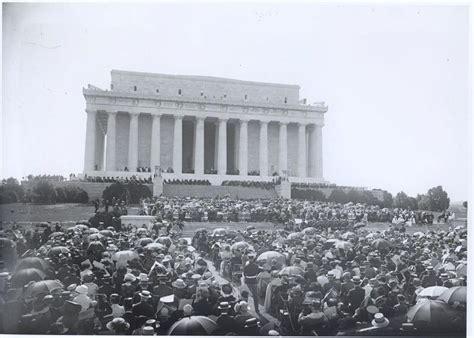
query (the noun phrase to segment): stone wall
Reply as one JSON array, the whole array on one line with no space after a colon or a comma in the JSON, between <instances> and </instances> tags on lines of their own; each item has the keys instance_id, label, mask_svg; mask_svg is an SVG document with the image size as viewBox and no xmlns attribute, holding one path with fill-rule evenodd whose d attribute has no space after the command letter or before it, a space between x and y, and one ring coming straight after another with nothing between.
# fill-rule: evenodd
<instances>
[{"instance_id":1,"label":"stone wall","mask_svg":"<svg viewBox=\"0 0 474 338\"><path fill-rule=\"evenodd\" d=\"M279 197L274 189L269 190L256 188L232 186L211 186L189 185L181 185L165 184L163 187L163 195L169 197L175 196L180 197L202 197L211 198L229 196L242 199L254 199L256 198L267 199Z\"/></svg>"},{"instance_id":2,"label":"stone wall","mask_svg":"<svg viewBox=\"0 0 474 338\"><path fill-rule=\"evenodd\" d=\"M167 96L182 96L183 98L204 99L213 99L232 102L266 103L279 104L285 104L285 97L288 104L298 104L299 98L299 86L293 85L254 82L202 76L188 76L156 74L134 72L120 71L113 70L111 73L112 81L112 91L116 91L138 93L146 95Z\"/></svg>"}]
</instances>

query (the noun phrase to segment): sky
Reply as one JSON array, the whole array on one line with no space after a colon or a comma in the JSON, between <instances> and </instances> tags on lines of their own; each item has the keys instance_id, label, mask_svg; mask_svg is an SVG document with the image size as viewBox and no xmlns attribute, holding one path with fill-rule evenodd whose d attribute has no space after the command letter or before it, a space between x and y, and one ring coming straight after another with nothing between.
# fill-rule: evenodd
<instances>
[{"instance_id":1,"label":"sky","mask_svg":"<svg viewBox=\"0 0 474 338\"><path fill-rule=\"evenodd\" d=\"M300 97L312 102L323 101L328 105L323 132L324 178L332 183L385 189L394 194L402 190L413 196L441 184L454 202L468 199L469 148L469 9L464 6L429 5L277 4L106 4L11 4L3 6L2 159L0 177L21 177L31 174L60 174L79 173L83 171L86 121L85 104L81 89L90 84L106 89L110 84L110 71L114 69L172 74L204 75L255 81L297 84L301 86Z\"/></svg>"}]
</instances>

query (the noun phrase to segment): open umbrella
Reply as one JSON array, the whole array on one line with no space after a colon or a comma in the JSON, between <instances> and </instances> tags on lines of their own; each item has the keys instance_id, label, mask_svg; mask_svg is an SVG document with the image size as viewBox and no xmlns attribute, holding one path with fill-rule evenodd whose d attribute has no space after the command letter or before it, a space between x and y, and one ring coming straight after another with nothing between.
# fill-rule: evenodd
<instances>
[{"instance_id":1,"label":"open umbrella","mask_svg":"<svg viewBox=\"0 0 474 338\"><path fill-rule=\"evenodd\" d=\"M334 243L335 248L338 249L346 250L352 247L353 245L353 244L347 241L338 241Z\"/></svg>"},{"instance_id":2,"label":"open umbrella","mask_svg":"<svg viewBox=\"0 0 474 338\"><path fill-rule=\"evenodd\" d=\"M50 249L47 254L48 257L52 257L57 256L61 254L69 254L69 252L70 252L68 248L63 246L57 246Z\"/></svg>"},{"instance_id":3,"label":"open umbrella","mask_svg":"<svg viewBox=\"0 0 474 338\"><path fill-rule=\"evenodd\" d=\"M304 236L303 234L299 232L294 232L296 233L290 233L287 237L288 240L295 240L300 239Z\"/></svg>"},{"instance_id":4,"label":"open umbrella","mask_svg":"<svg viewBox=\"0 0 474 338\"><path fill-rule=\"evenodd\" d=\"M13 274L11 281L10 281L13 287L20 288L32 281L39 281L44 279L45 277L45 273L38 269L34 268L29 268L21 270L20 270Z\"/></svg>"},{"instance_id":5,"label":"open umbrella","mask_svg":"<svg viewBox=\"0 0 474 338\"><path fill-rule=\"evenodd\" d=\"M19 261L18 265L16 267L16 271L17 271L30 268L34 268L42 271L46 271L50 264L43 259L39 257L28 257Z\"/></svg>"},{"instance_id":6,"label":"open umbrella","mask_svg":"<svg viewBox=\"0 0 474 338\"><path fill-rule=\"evenodd\" d=\"M281 275L304 275L304 271L301 267L295 266L287 266L289 267L285 267L278 273Z\"/></svg>"},{"instance_id":7,"label":"open umbrella","mask_svg":"<svg viewBox=\"0 0 474 338\"><path fill-rule=\"evenodd\" d=\"M387 240L382 238L377 238L379 239L375 239L372 243L372 246L378 250L385 249L392 247L392 244L388 241Z\"/></svg>"},{"instance_id":8,"label":"open umbrella","mask_svg":"<svg viewBox=\"0 0 474 338\"><path fill-rule=\"evenodd\" d=\"M170 237L168 236L162 236L158 237L155 241L156 243L160 243L164 245L171 245L172 243L172 241Z\"/></svg>"},{"instance_id":9,"label":"open umbrella","mask_svg":"<svg viewBox=\"0 0 474 338\"><path fill-rule=\"evenodd\" d=\"M358 236L353 232L348 231L341 235L341 238L345 240L352 239L350 238L355 238Z\"/></svg>"},{"instance_id":10,"label":"open umbrella","mask_svg":"<svg viewBox=\"0 0 474 338\"><path fill-rule=\"evenodd\" d=\"M77 225L84 225L88 227L90 226L90 222L87 220L81 220L77 222Z\"/></svg>"},{"instance_id":11,"label":"open umbrella","mask_svg":"<svg viewBox=\"0 0 474 338\"><path fill-rule=\"evenodd\" d=\"M270 265L272 261L276 260L277 263L281 266L285 265L286 259L286 257L282 254L278 252L274 251L266 251L258 256L257 261L259 263L265 261Z\"/></svg>"},{"instance_id":12,"label":"open umbrella","mask_svg":"<svg viewBox=\"0 0 474 338\"><path fill-rule=\"evenodd\" d=\"M61 232L54 232L50 234L49 237L50 238L64 237L65 235L65 233Z\"/></svg>"},{"instance_id":13,"label":"open umbrella","mask_svg":"<svg viewBox=\"0 0 474 338\"><path fill-rule=\"evenodd\" d=\"M143 247L147 250L153 251L157 251L165 249L165 245L164 245L160 243L150 243Z\"/></svg>"},{"instance_id":14,"label":"open umbrella","mask_svg":"<svg viewBox=\"0 0 474 338\"><path fill-rule=\"evenodd\" d=\"M456 286L450 288L442 293L437 299L438 300L443 301L451 305L455 303L455 302L466 303L467 301L467 287L465 286Z\"/></svg>"},{"instance_id":15,"label":"open umbrella","mask_svg":"<svg viewBox=\"0 0 474 338\"><path fill-rule=\"evenodd\" d=\"M114 237L114 232L110 230L106 229L107 230L101 230L99 233L104 236L107 237L111 238Z\"/></svg>"},{"instance_id":16,"label":"open umbrella","mask_svg":"<svg viewBox=\"0 0 474 338\"><path fill-rule=\"evenodd\" d=\"M426 300L418 303L410 308L407 313L408 320L416 325L424 326L428 325L432 328L445 328L455 315L455 313L449 305L444 302L437 300Z\"/></svg>"},{"instance_id":17,"label":"open umbrella","mask_svg":"<svg viewBox=\"0 0 474 338\"><path fill-rule=\"evenodd\" d=\"M317 233L319 231L316 228L312 227L308 227L304 229L301 232L306 235L312 235Z\"/></svg>"},{"instance_id":18,"label":"open umbrella","mask_svg":"<svg viewBox=\"0 0 474 338\"><path fill-rule=\"evenodd\" d=\"M416 232L412 235L414 236L419 237L423 237L426 235L422 232Z\"/></svg>"},{"instance_id":19,"label":"open umbrella","mask_svg":"<svg viewBox=\"0 0 474 338\"><path fill-rule=\"evenodd\" d=\"M417 299L424 298L436 299L438 297L444 292L448 290L448 288L440 286L432 286L424 289L418 294Z\"/></svg>"},{"instance_id":20,"label":"open umbrella","mask_svg":"<svg viewBox=\"0 0 474 338\"><path fill-rule=\"evenodd\" d=\"M241 242L237 242L233 244L232 243L231 249L234 250L241 250L246 249L250 247L250 244L244 241L239 241Z\"/></svg>"},{"instance_id":21,"label":"open umbrella","mask_svg":"<svg viewBox=\"0 0 474 338\"><path fill-rule=\"evenodd\" d=\"M119 251L113 254L112 259L117 262L126 262L134 259L139 258L139 256L137 252L130 250L125 250L123 251Z\"/></svg>"},{"instance_id":22,"label":"open umbrella","mask_svg":"<svg viewBox=\"0 0 474 338\"><path fill-rule=\"evenodd\" d=\"M186 317L180 320L171 326L168 332L168 335L179 335L183 336L190 335L209 335L213 333L217 327L216 322L209 318L204 316L189 316L191 317Z\"/></svg>"},{"instance_id":23,"label":"open umbrella","mask_svg":"<svg viewBox=\"0 0 474 338\"><path fill-rule=\"evenodd\" d=\"M45 280L41 281L38 281L33 283L27 287L24 294L25 298L32 298L37 296L41 294L46 294L50 293L54 290L63 288L64 287L59 281L55 280Z\"/></svg>"},{"instance_id":24,"label":"open umbrella","mask_svg":"<svg viewBox=\"0 0 474 338\"><path fill-rule=\"evenodd\" d=\"M103 244L99 241L94 241L89 243L88 250L90 250L96 252L101 252L105 251L105 248Z\"/></svg>"},{"instance_id":25,"label":"open umbrella","mask_svg":"<svg viewBox=\"0 0 474 338\"><path fill-rule=\"evenodd\" d=\"M250 225L252 226L247 226L246 229L248 231L255 230L256 229L255 226L254 226Z\"/></svg>"},{"instance_id":26,"label":"open umbrella","mask_svg":"<svg viewBox=\"0 0 474 338\"><path fill-rule=\"evenodd\" d=\"M95 241L103 239L105 236L99 233L94 233L88 236L88 237L90 241Z\"/></svg>"},{"instance_id":27,"label":"open umbrella","mask_svg":"<svg viewBox=\"0 0 474 338\"><path fill-rule=\"evenodd\" d=\"M90 234L97 233L99 233L99 230L96 228L93 227L89 228L86 232Z\"/></svg>"},{"instance_id":28,"label":"open umbrella","mask_svg":"<svg viewBox=\"0 0 474 338\"><path fill-rule=\"evenodd\" d=\"M153 243L154 240L152 238L146 237L144 238L140 238L137 242L137 244L141 246L145 246L151 243Z\"/></svg>"},{"instance_id":29,"label":"open umbrella","mask_svg":"<svg viewBox=\"0 0 474 338\"><path fill-rule=\"evenodd\" d=\"M227 234L228 232L228 230L223 228L217 228L213 230L212 235L213 237L218 236L223 236Z\"/></svg>"}]
</instances>

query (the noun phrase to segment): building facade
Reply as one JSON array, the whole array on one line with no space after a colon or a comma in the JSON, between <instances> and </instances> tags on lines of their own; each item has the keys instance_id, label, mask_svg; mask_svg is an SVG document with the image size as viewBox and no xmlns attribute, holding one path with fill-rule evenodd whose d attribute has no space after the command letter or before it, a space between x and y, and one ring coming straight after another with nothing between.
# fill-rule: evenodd
<instances>
[{"instance_id":1,"label":"building facade","mask_svg":"<svg viewBox=\"0 0 474 338\"><path fill-rule=\"evenodd\" d=\"M322 129L327 108L323 103L308 104L299 98L299 86L293 85L253 82L201 76L180 76L112 70L110 90L103 90L91 85L83 89L86 105L87 120L84 174L91 176L123 177L133 175L144 176L143 168L160 167L165 176L215 180L269 180L276 175L286 175L294 182L323 182L323 158Z\"/></svg>"}]
</instances>

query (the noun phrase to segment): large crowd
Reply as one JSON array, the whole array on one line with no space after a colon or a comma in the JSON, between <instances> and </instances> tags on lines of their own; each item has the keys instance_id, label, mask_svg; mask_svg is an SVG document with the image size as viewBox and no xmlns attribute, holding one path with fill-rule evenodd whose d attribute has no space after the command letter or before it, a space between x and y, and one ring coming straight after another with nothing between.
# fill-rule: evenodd
<instances>
[{"instance_id":1,"label":"large crowd","mask_svg":"<svg viewBox=\"0 0 474 338\"><path fill-rule=\"evenodd\" d=\"M370 205L349 203L345 204L329 202L290 200L280 198L264 200L244 200L229 198L154 197L141 200L142 214L155 215L160 219L170 221L175 220L200 222L204 221L221 222L233 221L260 222L272 222L278 224L289 223L290 227L294 225L293 220L298 219L312 226L329 227L333 224L339 224L345 227L348 223L388 222L398 226L411 226L415 224L424 224L431 225L436 222L446 222L454 216L451 212L446 211L443 217L436 218L432 212L407 210L398 208L392 209Z\"/></svg>"},{"instance_id":2,"label":"large crowd","mask_svg":"<svg viewBox=\"0 0 474 338\"><path fill-rule=\"evenodd\" d=\"M405 225L418 215L408 210L386 209L359 204L341 204L284 200L246 201L227 199L159 198L142 200L143 211L157 216L155 224L138 228L115 222L110 227L101 222L81 221L70 227L46 223L34 228L15 226L2 229L0 236L2 259L0 263L0 332L30 334L241 335L413 335L464 334L466 325L467 229L446 224L443 231L412 232L398 226L403 218ZM181 219L192 211L207 213L208 218L214 210L223 219L234 212L248 212L250 219L279 220L286 225L284 229L263 230L251 225L241 231L232 228L194 229L192 238L184 237ZM369 230L356 224L365 222L371 213L389 220L395 225L384 231ZM319 222L346 221L345 227L321 227Z\"/></svg>"}]
</instances>

